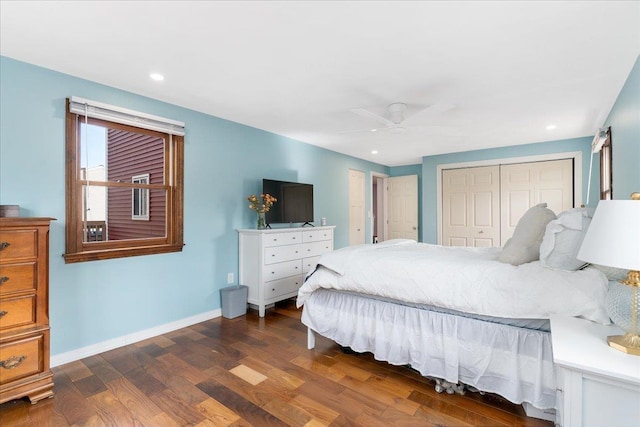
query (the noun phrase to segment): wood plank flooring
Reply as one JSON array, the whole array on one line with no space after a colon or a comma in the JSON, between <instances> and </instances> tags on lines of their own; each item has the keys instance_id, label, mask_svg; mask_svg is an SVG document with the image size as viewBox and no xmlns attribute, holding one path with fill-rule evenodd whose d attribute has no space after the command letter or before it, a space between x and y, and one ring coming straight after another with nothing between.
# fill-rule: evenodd
<instances>
[{"instance_id":1,"label":"wood plank flooring","mask_svg":"<svg viewBox=\"0 0 640 427\"><path fill-rule=\"evenodd\" d=\"M284 301L268 311L265 318L259 318L256 310L249 310L248 315L233 319L219 318L54 368L54 397L32 405L25 400L16 400L0 405L0 423L2 427L47 426L308 426L552 426L552 423L526 417L522 408L494 395L471 393L462 396L435 393L433 382L406 368L375 361L370 354L345 354L335 343L318 336L315 350L306 350L306 329L300 322L300 312L291 301Z\"/></svg>"}]
</instances>

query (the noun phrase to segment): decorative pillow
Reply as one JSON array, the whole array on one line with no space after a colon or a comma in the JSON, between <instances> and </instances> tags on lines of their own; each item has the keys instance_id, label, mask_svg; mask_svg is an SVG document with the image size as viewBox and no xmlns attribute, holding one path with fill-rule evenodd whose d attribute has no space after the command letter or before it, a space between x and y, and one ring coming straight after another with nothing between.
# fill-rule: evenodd
<instances>
[{"instance_id":1,"label":"decorative pillow","mask_svg":"<svg viewBox=\"0 0 640 427\"><path fill-rule=\"evenodd\" d=\"M576 258L579 250L590 223L592 215L592 211L585 208L576 208L560 213L556 219L549 222L546 229L540 248L540 262L542 266L557 269L576 271L586 263Z\"/></svg>"},{"instance_id":2,"label":"decorative pillow","mask_svg":"<svg viewBox=\"0 0 640 427\"><path fill-rule=\"evenodd\" d=\"M512 238L508 240L504 246L499 258L500 262L518 265L538 260L540 255L540 246L548 223L557 217L548 207L546 203L542 203L530 208L519 220L514 231Z\"/></svg>"},{"instance_id":3,"label":"decorative pillow","mask_svg":"<svg viewBox=\"0 0 640 427\"><path fill-rule=\"evenodd\" d=\"M604 273L608 280L622 280L626 278L629 270L595 264L591 264L588 268L594 268Z\"/></svg>"}]
</instances>

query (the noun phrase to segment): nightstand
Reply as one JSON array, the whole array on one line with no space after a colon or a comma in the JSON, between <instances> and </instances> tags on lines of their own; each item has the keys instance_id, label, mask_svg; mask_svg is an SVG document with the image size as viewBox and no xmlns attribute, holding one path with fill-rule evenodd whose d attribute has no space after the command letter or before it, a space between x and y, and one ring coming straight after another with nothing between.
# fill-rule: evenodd
<instances>
[{"instance_id":1,"label":"nightstand","mask_svg":"<svg viewBox=\"0 0 640 427\"><path fill-rule=\"evenodd\" d=\"M558 419L563 426L596 426L600 427L629 426L640 427L640 357L627 354L609 347L606 340L606 336L621 334L621 330L614 326L606 326L581 319L562 316L551 316L551 325L553 358L557 368L557 376L560 417Z\"/></svg>"}]
</instances>

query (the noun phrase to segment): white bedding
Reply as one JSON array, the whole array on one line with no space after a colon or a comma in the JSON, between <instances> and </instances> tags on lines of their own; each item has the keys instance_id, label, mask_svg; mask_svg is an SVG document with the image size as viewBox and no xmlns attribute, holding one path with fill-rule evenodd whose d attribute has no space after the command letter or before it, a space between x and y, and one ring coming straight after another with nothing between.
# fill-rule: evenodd
<instances>
[{"instance_id":1,"label":"white bedding","mask_svg":"<svg viewBox=\"0 0 640 427\"><path fill-rule=\"evenodd\" d=\"M555 270L542 267L538 261L516 266L499 262L500 248L473 248L447 247L416 242L412 240L396 239L373 245L361 245L344 248L323 255L318 262L318 267L309 273L298 294L297 305L302 306L312 292L319 288L335 289L375 295L418 304L426 304L480 315L509 318L548 319L552 313L580 317L604 324L610 323L605 307L605 298L609 282L600 271L593 269L574 271Z\"/></svg>"}]
</instances>

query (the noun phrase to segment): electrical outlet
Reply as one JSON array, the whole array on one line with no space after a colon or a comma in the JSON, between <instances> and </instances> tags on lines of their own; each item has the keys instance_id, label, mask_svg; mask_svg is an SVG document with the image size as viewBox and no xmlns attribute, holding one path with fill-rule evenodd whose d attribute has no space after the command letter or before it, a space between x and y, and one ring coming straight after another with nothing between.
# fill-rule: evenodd
<instances>
[{"instance_id":1,"label":"electrical outlet","mask_svg":"<svg viewBox=\"0 0 640 427\"><path fill-rule=\"evenodd\" d=\"M234 274L233 272L229 272L227 278L227 283L229 284L233 284L234 282Z\"/></svg>"}]
</instances>

